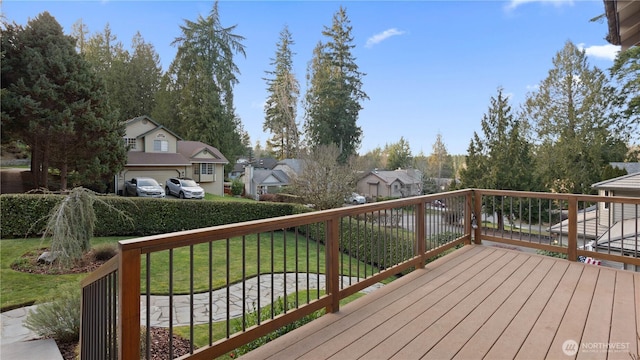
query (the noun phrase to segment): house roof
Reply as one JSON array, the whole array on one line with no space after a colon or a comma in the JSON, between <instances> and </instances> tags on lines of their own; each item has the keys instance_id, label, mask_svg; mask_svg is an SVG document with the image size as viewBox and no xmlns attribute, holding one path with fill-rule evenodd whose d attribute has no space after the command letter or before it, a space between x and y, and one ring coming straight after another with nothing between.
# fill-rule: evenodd
<instances>
[{"instance_id":1,"label":"house roof","mask_svg":"<svg viewBox=\"0 0 640 360\"><path fill-rule=\"evenodd\" d=\"M302 173L304 166L304 161L300 159L286 159L279 161L276 165L276 166L281 165L283 165L287 166L291 169L298 175L302 174Z\"/></svg>"},{"instance_id":2,"label":"house roof","mask_svg":"<svg viewBox=\"0 0 640 360\"><path fill-rule=\"evenodd\" d=\"M159 125L154 128L148 131L137 136L136 138L142 138L153 132L157 131L158 130L163 130L170 134L179 140L183 139L182 138L173 132L162 125Z\"/></svg>"},{"instance_id":3,"label":"house roof","mask_svg":"<svg viewBox=\"0 0 640 360\"><path fill-rule=\"evenodd\" d=\"M592 187L596 189L624 190L640 190L640 173L634 173L607 180L593 184Z\"/></svg>"},{"instance_id":4,"label":"house roof","mask_svg":"<svg viewBox=\"0 0 640 360\"><path fill-rule=\"evenodd\" d=\"M160 153L143 152L135 151L129 151L127 154L127 162L126 166L186 166L191 165L191 161L180 154L176 153L168 153L164 152Z\"/></svg>"},{"instance_id":5,"label":"house roof","mask_svg":"<svg viewBox=\"0 0 640 360\"><path fill-rule=\"evenodd\" d=\"M277 164L277 160L273 158L261 158L253 161L251 164L254 168L271 169Z\"/></svg>"},{"instance_id":6,"label":"house roof","mask_svg":"<svg viewBox=\"0 0 640 360\"><path fill-rule=\"evenodd\" d=\"M388 185L396 181L398 181L404 184L411 184L420 183L420 179L417 179L408 174L405 170L396 170L392 171L382 170L374 170L364 176L373 175L379 178Z\"/></svg>"},{"instance_id":7,"label":"house roof","mask_svg":"<svg viewBox=\"0 0 640 360\"><path fill-rule=\"evenodd\" d=\"M608 25L608 34L605 40L614 45L620 45L624 51L629 48L640 44L640 21L637 20L640 18L640 1L634 0L604 0L605 14Z\"/></svg>"},{"instance_id":8,"label":"house roof","mask_svg":"<svg viewBox=\"0 0 640 360\"><path fill-rule=\"evenodd\" d=\"M229 163L228 161L217 148L198 141L177 141L177 152L188 158L193 162L206 163L216 163L225 164ZM208 152L215 157L215 159L195 158L198 154L200 154L204 152Z\"/></svg>"},{"instance_id":9,"label":"house roof","mask_svg":"<svg viewBox=\"0 0 640 360\"><path fill-rule=\"evenodd\" d=\"M253 170L253 177L252 181L257 185L263 185L265 181L272 176L281 183L278 185L289 185L290 180L286 173L282 170L278 170L262 169L257 168ZM269 183L272 185L275 183Z\"/></svg>"}]
</instances>

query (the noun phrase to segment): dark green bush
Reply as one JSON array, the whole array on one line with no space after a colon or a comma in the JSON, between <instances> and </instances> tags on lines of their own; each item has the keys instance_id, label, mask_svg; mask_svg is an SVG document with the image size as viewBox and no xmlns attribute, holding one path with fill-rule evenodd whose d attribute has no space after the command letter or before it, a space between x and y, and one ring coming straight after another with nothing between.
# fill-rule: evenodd
<instances>
[{"instance_id":1,"label":"dark green bush","mask_svg":"<svg viewBox=\"0 0 640 360\"><path fill-rule=\"evenodd\" d=\"M343 218L340 227L340 238L339 243L340 251L364 262L382 269L395 265L413 256L414 241L412 236L403 235L403 230L391 227L377 226L379 225L372 226L373 222L367 222L359 220L355 218ZM298 231L308 236L313 240L317 241L324 244L326 239L324 224L312 224L312 225L300 227Z\"/></svg>"},{"instance_id":2,"label":"dark green bush","mask_svg":"<svg viewBox=\"0 0 640 360\"><path fill-rule=\"evenodd\" d=\"M299 205L286 203L252 202L195 201L189 201L174 199L128 198L113 196L100 197L107 205L98 202L94 203L97 221L93 236L142 236L165 233L281 216L308 211ZM58 195L5 194L0 196L0 207L2 222L0 237L5 238L34 237L41 235L49 213L64 196ZM110 206L122 212L126 216L122 216Z\"/></svg>"}]
</instances>

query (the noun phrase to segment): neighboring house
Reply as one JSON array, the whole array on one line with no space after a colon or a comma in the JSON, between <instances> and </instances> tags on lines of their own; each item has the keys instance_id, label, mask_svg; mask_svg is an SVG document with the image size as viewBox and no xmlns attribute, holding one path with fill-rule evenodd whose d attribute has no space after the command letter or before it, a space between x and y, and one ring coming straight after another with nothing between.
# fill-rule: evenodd
<instances>
[{"instance_id":1,"label":"neighboring house","mask_svg":"<svg viewBox=\"0 0 640 360\"><path fill-rule=\"evenodd\" d=\"M392 171L378 170L373 170L366 174L357 181L357 192L372 200L380 197L387 198L387 197L396 198L421 195L422 191L422 174L419 170L411 169L400 169Z\"/></svg>"},{"instance_id":2,"label":"neighboring house","mask_svg":"<svg viewBox=\"0 0 640 360\"><path fill-rule=\"evenodd\" d=\"M247 164L244 169L244 173L241 177L245 185L245 192L257 198L260 195L270 193L276 193L280 192L282 188L291 184L292 179L301 174L303 168L301 160L295 159L286 159L276 162L272 168L265 168L271 163L265 159L261 159L252 164Z\"/></svg>"},{"instance_id":3,"label":"neighboring house","mask_svg":"<svg viewBox=\"0 0 640 360\"><path fill-rule=\"evenodd\" d=\"M640 45L640 21L637 20L640 18L640 1L634 0L604 0L605 13L609 29L609 33L606 38L608 42L614 45L620 45L623 51L631 47Z\"/></svg>"},{"instance_id":4,"label":"neighboring house","mask_svg":"<svg viewBox=\"0 0 640 360\"><path fill-rule=\"evenodd\" d=\"M640 245L637 232L640 227L640 210L633 204L622 204L611 202L601 202L587 209L581 210L578 216L578 245L585 244L589 248L601 249L608 252L620 252L633 255L640 253ZM591 186L598 191L598 195L610 197L629 197L640 198L640 172L630 174L596 183ZM559 236L563 244L566 244L568 232L568 220L565 220L550 227L549 231Z\"/></svg>"},{"instance_id":5,"label":"neighboring house","mask_svg":"<svg viewBox=\"0 0 640 360\"><path fill-rule=\"evenodd\" d=\"M227 159L214 147L198 141L185 141L171 131L147 116L141 116L126 121L126 131L123 143L130 148L127 154L127 162L124 168L115 178L115 188L119 194L123 190L125 181L135 177L150 177L156 179L162 186L171 177L186 177L194 179L208 194L223 195L224 191L224 165L228 163Z\"/></svg>"}]
</instances>

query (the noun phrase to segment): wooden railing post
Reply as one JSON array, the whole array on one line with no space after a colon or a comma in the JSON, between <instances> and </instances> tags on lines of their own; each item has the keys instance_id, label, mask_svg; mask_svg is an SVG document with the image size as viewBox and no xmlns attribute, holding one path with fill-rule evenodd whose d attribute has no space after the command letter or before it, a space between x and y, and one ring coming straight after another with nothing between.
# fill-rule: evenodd
<instances>
[{"instance_id":1,"label":"wooden railing post","mask_svg":"<svg viewBox=\"0 0 640 360\"><path fill-rule=\"evenodd\" d=\"M140 249L124 250L122 244L120 244L119 271L118 270L119 289L119 315L118 358L122 360L129 359L136 359L140 358L140 296L141 254Z\"/></svg>"},{"instance_id":2,"label":"wooden railing post","mask_svg":"<svg viewBox=\"0 0 640 360\"><path fill-rule=\"evenodd\" d=\"M471 244L471 236L473 217L473 209L472 205L473 201L473 192L470 192L465 195L464 216L465 214L464 220L465 218L464 225L464 235L469 234L469 240L464 242L467 244Z\"/></svg>"},{"instance_id":3,"label":"wooden railing post","mask_svg":"<svg viewBox=\"0 0 640 360\"><path fill-rule=\"evenodd\" d=\"M569 202L568 225L568 241L567 256L568 260L573 261L577 261L577 215L578 201L576 196L570 196L568 202Z\"/></svg>"},{"instance_id":4,"label":"wooden railing post","mask_svg":"<svg viewBox=\"0 0 640 360\"><path fill-rule=\"evenodd\" d=\"M339 311L340 300L339 293L339 265L340 261L339 248L339 232L340 216L327 220L326 225L326 245L325 243L326 253L325 257L326 261L326 284L327 294L332 298L330 305L326 310L327 313Z\"/></svg>"},{"instance_id":5,"label":"wooden railing post","mask_svg":"<svg viewBox=\"0 0 640 360\"><path fill-rule=\"evenodd\" d=\"M473 214L476 218L476 222L477 226L474 230L474 244L481 244L481 238L482 216L482 192L478 189L473 189L472 191L474 195Z\"/></svg>"},{"instance_id":6,"label":"wooden railing post","mask_svg":"<svg viewBox=\"0 0 640 360\"><path fill-rule=\"evenodd\" d=\"M416 230L416 242L415 249L416 253L415 255L420 257L420 262L418 265L419 268L424 268L426 263L426 248L425 237L426 231L425 208L425 202L421 202L416 205L415 217L416 215L415 223L417 227Z\"/></svg>"}]
</instances>

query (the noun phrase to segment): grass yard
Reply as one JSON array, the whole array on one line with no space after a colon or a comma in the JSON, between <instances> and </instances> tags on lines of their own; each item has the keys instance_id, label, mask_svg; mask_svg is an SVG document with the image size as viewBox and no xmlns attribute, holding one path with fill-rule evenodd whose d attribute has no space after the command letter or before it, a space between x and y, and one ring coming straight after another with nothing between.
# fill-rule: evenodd
<instances>
[{"instance_id":1,"label":"grass yard","mask_svg":"<svg viewBox=\"0 0 640 360\"><path fill-rule=\"evenodd\" d=\"M38 238L10 239L0 240L0 310L5 311L13 308L30 305L56 291L64 283L77 283L88 274L54 275L31 274L12 270L10 265L15 261L19 261L22 255L30 251L48 247L48 242ZM306 272L309 268L313 273L318 267L323 274L325 265L324 254L324 247L301 236L296 237L294 233L286 233L278 232L270 236L260 236L260 273L282 273L285 269L289 272ZM235 238L228 241L229 251L229 276L231 284L242 279L243 251L244 247L245 278L253 277L258 273L257 234L244 238ZM190 275L189 266L191 255L190 247L173 250L173 290L175 294L189 293ZM169 289L169 251L151 254L151 292L155 294L167 294ZM193 245L194 292L207 290L209 286L209 244ZM220 288L226 284L227 270L227 241L219 241L212 244L211 248L213 255L211 263L213 287ZM368 274L372 274L372 268L347 256L342 256L344 272L350 267L354 276L359 268L361 275L366 270ZM126 237L105 237L92 239L92 246L105 243L116 243ZM143 258L142 280L146 277L145 259ZM274 258L272 269L271 264L272 241ZM146 292L144 282L141 289ZM296 252L298 261L296 265Z\"/></svg>"},{"instance_id":2,"label":"grass yard","mask_svg":"<svg viewBox=\"0 0 640 360\"><path fill-rule=\"evenodd\" d=\"M40 298L45 298L51 293L55 294L55 292L62 284L73 283L79 284L80 280L86 276L86 274L52 275L32 274L11 270L11 264L20 260L21 256L29 251L49 247L49 241L44 241L40 238L28 238L26 239L6 239L0 240L0 310L3 311L32 304ZM109 237L107 238L95 238L92 242L92 246L104 243L115 243L119 240L124 239L124 237Z\"/></svg>"}]
</instances>

